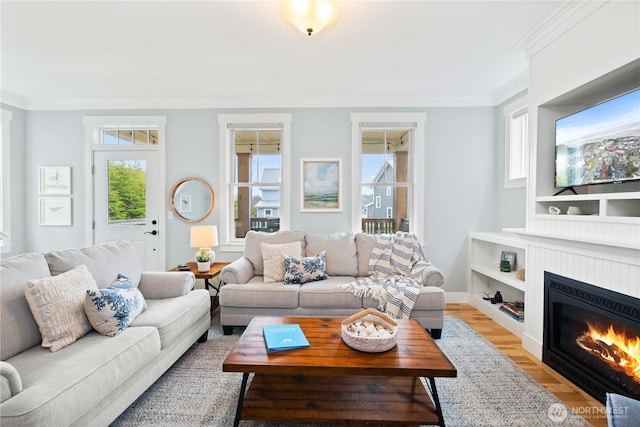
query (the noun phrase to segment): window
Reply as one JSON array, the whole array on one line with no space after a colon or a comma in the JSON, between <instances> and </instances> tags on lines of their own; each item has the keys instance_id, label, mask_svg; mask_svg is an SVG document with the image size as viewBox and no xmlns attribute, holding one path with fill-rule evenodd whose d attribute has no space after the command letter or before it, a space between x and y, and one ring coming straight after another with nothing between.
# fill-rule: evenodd
<instances>
[{"instance_id":1,"label":"window","mask_svg":"<svg viewBox=\"0 0 640 427\"><path fill-rule=\"evenodd\" d=\"M10 169L11 162L10 155L10 124L12 117L11 112L3 109L1 111L1 121L0 156L0 164L2 167L2 173L0 177L0 252L4 253L11 251L11 212L10 208L11 204Z\"/></svg>"},{"instance_id":2,"label":"window","mask_svg":"<svg viewBox=\"0 0 640 427\"><path fill-rule=\"evenodd\" d=\"M504 182L505 188L517 188L526 186L527 171L528 127L528 110L526 97L523 97L504 107L505 129L505 175Z\"/></svg>"},{"instance_id":3,"label":"window","mask_svg":"<svg viewBox=\"0 0 640 427\"><path fill-rule=\"evenodd\" d=\"M100 129L100 143L106 145L138 145L142 144L147 145L158 145L158 129L146 128L104 128Z\"/></svg>"},{"instance_id":4,"label":"window","mask_svg":"<svg viewBox=\"0 0 640 427\"><path fill-rule=\"evenodd\" d=\"M353 204L352 223L354 231L362 231L368 233L392 233L398 231L406 231L414 233L423 241L423 219L424 166L424 123L427 116L423 113L355 113L351 115L352 127L352 140L354 169L360 172L353 174L353 193L359 196L360 204Z\"/></svg>"},{"instance_id":5,"label":"window","mask_svg":"<svg viewBox=\"0 0 640 427\"><path fill-rule=\"evenodd\" d=\"M223 245L241 243L249 230L272 232L288 228L289 220L290 191L289 186L289 141L291 116L286 114L239 114L239 115L219 115L221 150L221 158L225 159L220 170L222 184L220 194L222 200L220 236Z\"/></svg>"}]
</instances>

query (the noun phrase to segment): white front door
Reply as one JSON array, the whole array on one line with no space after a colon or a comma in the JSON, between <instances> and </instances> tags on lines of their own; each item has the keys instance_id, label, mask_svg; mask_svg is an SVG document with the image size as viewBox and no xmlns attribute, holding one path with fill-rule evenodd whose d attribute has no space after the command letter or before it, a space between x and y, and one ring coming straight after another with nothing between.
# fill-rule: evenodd
<instances>
[{"instance_id":1,"label":"white front door","mask_svg":"<svg viewBox=\"0 0 640 427\"><path fill-rule=\"evenodd\" d=\"M94 243L98 244L112 241L127 240L133 244L143 265L143 270L156 271L163 269L159 230L160 213L158 151L154 150L119 150L93 150L94 182Z\"/></svg>"}]
</instances>

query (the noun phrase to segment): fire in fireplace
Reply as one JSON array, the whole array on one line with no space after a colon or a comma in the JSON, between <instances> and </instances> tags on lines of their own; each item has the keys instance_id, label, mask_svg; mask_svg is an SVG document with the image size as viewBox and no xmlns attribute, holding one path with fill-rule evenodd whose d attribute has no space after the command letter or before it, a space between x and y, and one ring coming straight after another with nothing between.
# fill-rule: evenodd
<instances>
[{"instance_id":1,"label":"fire in fireplace","mask_svg":"<svg viewBox=\"0 0 640 427\"><path fill-rule=\"evenodd\" d=\"M640 400L640 300L636 298L551 273L545 272L544 309L543 361L604 404L607 392L613 392Z\"/></svg>"},{"instance_id":2,"label":"fire in fireplace","mask_svg":"<svg viewBox=\"0 0 640 427\"><path fill-rule=\"evenodd\" d=\"M611 323L606 331L599 328L586 321L588 329L585 333L578 337L576 341L579 346L599 360L604 361L610 367L615 370L625 374L640 384L640 338L627 336L624 331L618 332L614 329L614 325Z\"/></svg>"}]
</instances>

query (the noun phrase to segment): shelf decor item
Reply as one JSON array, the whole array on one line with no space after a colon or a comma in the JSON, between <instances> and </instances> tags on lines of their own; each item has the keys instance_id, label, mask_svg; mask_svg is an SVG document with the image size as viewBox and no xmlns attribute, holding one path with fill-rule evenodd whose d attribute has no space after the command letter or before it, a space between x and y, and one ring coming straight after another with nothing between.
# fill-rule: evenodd
<instances>
[{"instance_id":1,"label":"shelf decor item","mask_svg":"<svg viewBox=\"0 0 640 427\"><path fill-rule=\"evenodd\" d=\"M501 272L510 272L514 271L516 262L516 253L512 252L502 251L499 268Z\"/></svg>"},{"instance_id":2,"label":"shelf decor item","mask_svg":"<svg viewBox=\"0 0 640 427\"><path fill-rule=\"evenodd\" d=\"M360 351L372 353L388 351L397 345L397 322L389 316L372 308L368 308L357 313L342 321L342 340L350 347Z\"/></svg>"},{"instance_id":3,"label":"shelf decor item","mask_svg":"<svg viewBox=\"0 0 640 427\"><path fill-rule=\"evenodd\" d=\"M200 254L196 256L198 272L207 272L209 271L211 267L210 258L206 252Z\"/></svg>"}]
</instances>

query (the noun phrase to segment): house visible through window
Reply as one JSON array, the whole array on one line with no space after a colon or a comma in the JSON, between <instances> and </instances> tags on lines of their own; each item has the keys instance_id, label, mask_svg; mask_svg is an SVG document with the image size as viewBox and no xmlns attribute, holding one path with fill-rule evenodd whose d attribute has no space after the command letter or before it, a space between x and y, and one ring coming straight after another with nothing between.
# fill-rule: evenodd
<instances>
[{"instance_id":1,"label":"house visible through window","mask_svg":"<svg viewBox=\"0 0 640 427\"><path fill-rule=\"evenodd\" d=\"M397 231L408 231L416 233L422 238L420 224L423 210L414 198L416 194L416 179L417 165L422 163L424 148L421 140L419 148L417 142L417 133L423 140L425 115L420 113L353 113L352 117L353 141L353 154L359 173L354 180L354 193L359 195L360 205L355 206L353 217L354 229L373 234L378 233L393 233Z\"/></svg>"},{"instance_id":2,"label":"house visible through window","mask_svg":"<svg viewBox=\"0 0 640 427\"><path fill-rule=\"evenodd\" d=\"M526 187L527 169L528 129L528 110L525 96L508 105L504 108L505 128L505 188Z\"/></svg>"},{"instance_id":3,"label":"house visible through window","mask_svg":"<svg viewBox=\"0 0 640 427\"><path fill-rule=\"evenodd\" d=\"M279 230L283 221L288 222L288 213L289 197L283 181L283 169L287 168L283 161L286 151L290 118L286 115L220 115L219 122L224 128L224 138L225 142L222 152L227 159L226 164L222 171L226 184L221 192L228 205L234 209L227 209L221 221L221 240L226 244L242 241L249 230L274 232Z\"/></svg>"}]
</instances>

